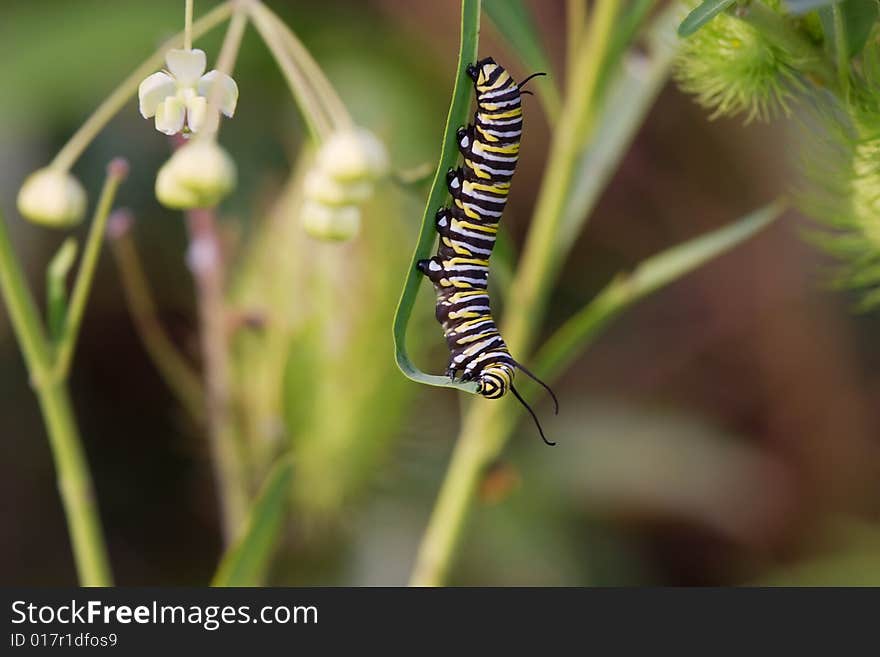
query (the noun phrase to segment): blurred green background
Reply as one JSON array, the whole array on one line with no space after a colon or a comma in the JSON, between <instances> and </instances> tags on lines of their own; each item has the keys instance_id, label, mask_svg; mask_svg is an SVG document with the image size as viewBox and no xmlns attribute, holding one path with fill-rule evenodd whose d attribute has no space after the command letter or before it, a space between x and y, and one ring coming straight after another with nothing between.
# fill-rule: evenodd
<instances>
[{"instance_id":1,"label":"blurred green background","mask_svg":"<svg viewBox=\"0 0 880 657\"><path fill-rule=\"evenodd\" d=\"M547 450L526 423L484 485L451 583L509 585L815 583L880 583L880 448L878 315L855 316L847 295L826 289L826 260L798 238L805 222L791 213L757 238L635 307L616 322L556 387L562 413L539 406L546 430L560 445ZM356 244L315 246L292 223L274 251L259 228L272 220L271 200L287 177L304 137L301 121L276 66L253 30L248 30L235 74L242 94L235 120L224 123L222 140L237 162L242 180L223 210L231 241L241 245L231 295L247 310L271 302L274 312L292 314L281 370L262 336L243 336L236 343L238 397L257 396L239 418L254 442L289 434L298 457L294 509L269 581L286 584L398 585L405 583L448 460L460 416L459 394L411 384L393 366L391 320L421 215L425 192L387 184L370 203ZM117 582L123 585L204 584L213 574L221 548L208 444L203 432L176 403L145 354L125 307L117 269L105 251L87 311L71 384ZM551 328L585 303L613 274L666 247L732 220L775 196L788 182L792 135L784 122L745 128L735 121L714 122L670 85L661 97L577 245L551 301ZM0 202L36 293L42 293L44 265L65 236L21 222L13 206L18 187L29 172L45 164L111 88L164 39L181 29L181 1L0 0ZM434 161L446 111L458 36L457 2L270 2L309 47L357 119L387 141L395 169ZM0 316L0 572L6 585L74 584L75 574L43 425L4 310ZM169 154L168 142L140 117L133 100L73 168L94 198L108 159L127 156L133 168L116 201L136 213L135 239L167 329L194 363L199 359L192 280L183 260L187 242L182 217L160 207L152 194L155 172ZM528 101L522 159L505 221L514 244L521 244L541 177L550 132L536 101ZM427 289L417 311L419 359L440 372L446 355ZM530 2L551 55L561 71L564 2ZM514 59L487 24L480 51L507 62ZM297 267L325 272L322 298ZM329 299L326 309L300 322L301 307ZM197 44L216 55L222 29ZM267 401L262 384L283 395ZM197 15L214 4L199 0Z\"/></svg>"}]
</instances>

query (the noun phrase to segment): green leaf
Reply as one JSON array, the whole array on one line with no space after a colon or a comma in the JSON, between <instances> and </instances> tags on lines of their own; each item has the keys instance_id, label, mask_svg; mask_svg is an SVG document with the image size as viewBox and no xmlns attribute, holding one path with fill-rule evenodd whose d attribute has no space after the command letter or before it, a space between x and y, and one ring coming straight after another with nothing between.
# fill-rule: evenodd
<instances>
[{"instance_id":1,"label":"green leaf","mask_svg":"<svg viewBox=\"0 0 880 657\"><path fill-rule=\"evenodd\" d=\"M691 11L678 27L678 35L683 38L692 35L718 15L732 5L737 0L704 0L701 4Z\"/></svg>"},{"instance_id":2,"label":"green leaf","mask_svg":"<svg viewBox=\"0 0 880 657\"><path fill-rule=\"evenodd\" d=\"M47 306L47 320L50 339L54 341L61 336L67 312L67 292L66 279L74 263L78 250L76 240L72 238L67 238L52 259L47 269L46 280Z\"/></svg>"},{"instance_id":3,"label":"green leaf","mask_svg":"<svg viewBox=\"0 0 880 657\"><path fill-rule=\"evenodd\" d=\"M864 47L878 18L878 0L844 0L838 5L843 21L843 28L845 36L848 56L853 57L859 54ZM826 9L820 13L825 13Z\"/></svg>"},{"instance_id":4,"label":"green leaf","mask_svg":"<svg viewBox=\"0 0 880 657\"><path fill-rule=\"evenodd\" d=\"M553 78L551 65L538 33L532 16L522 0L483 0L483 6L490 20L507 42L512 51L516 54L529 73L541 71L546 72L548 75L535 81L547 113L551 118L557 116L561 104L558 88Z\"/></svg>"},{"instance_id":5,"label":"green leaf","mask_svg":"<svg viewBox=\"0 0 880 657\"><path fill-rule=\"evenodd\" d=\"M446 124L440 158L428 197L417 242L393 323L393 332L396 360L399 368L410 379L423 384L458 389L473 394L477 394L477 383L455 381L445 376L429 375L418 369L409 359L406 348L406 333L423 275L416 269L416 262L429 256L436 239L436 234L433 220L436 210L445 204L447 193L445 178L446 171L455 165L458 155L455 132L458 126L467 123L470 106L472 84L466 73L466 67L477 60L480 10L480 0L462 0L461 29L461 40L454 89Z\"/></svg>"},{"instance_id":6,"label":"green leaf","mask_svg":"<svg viewBox=\"0 0 880 657\"><path fill-rule=\"evenodd\" d=\"M631 272L617 277L585 307L564 323L542 348L536 357L534 371L543 378L550 380L582 352L608 323L635 302L662 287L678 279L707 262L747 240L780 216L786 207L782 201L776 201L724 227L671 248L642 262Z\"/></svg>"},{"instance_id":7,"label":"green leaf","mask_svg":"<svg viewBox=\"0 0 880 657\"><path fill-rule=\"evenodd\" d=\"M267 477L263 487L253 504L244 530L237 542L224 555L212 582L212 586L223 587L260 585L266 572L281 529L293 474L293 463L291 457L285 457L278 461Z\"/></svg>"}]
</instances>

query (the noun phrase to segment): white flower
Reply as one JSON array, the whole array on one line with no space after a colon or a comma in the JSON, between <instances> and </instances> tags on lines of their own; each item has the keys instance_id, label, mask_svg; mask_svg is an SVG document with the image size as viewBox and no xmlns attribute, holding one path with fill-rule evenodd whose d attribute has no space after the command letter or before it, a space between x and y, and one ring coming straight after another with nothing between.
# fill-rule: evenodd
<instances>
[{"instance_id":1,"label":"white flower","mask_svg":"<svg viewBox=\"0 0 880 657\"><path fill-rule=\"evenodd\" d=\"M333 207L307 200L302 204L301 215L303 225L307 233L314 238L326 241L348 241L357 235L360 229L361 217L359 208L352 205Z\"/></svg>"},{"instance_id":2,"label":"white flower","mask_svg":"<svg viewBox=\"0 0 880 657\"><path fill-rule=\"evenodd\" d=\"M182 131L185 125L192 132L197 132L204 124L207 116L208 100L214 100L212 94L216 95L217 108L228 117L233 116L238 98L238 86L231 77L214 69L205 75L206 57L204 51L198 49L188 50L171 49L166 56L167 71L162 71L152 74L142 81L139 87L139 110L145 119L155 116L156 129L171 136Z\"/></svg>"},{"instance_id":3,"label":"white flower","mask_svg":"<svg viewBox=\"0 0 880 657\"><path fill-rule=\"evenodd\" d=\"M320 168L338 181L374 180L386 175L389 165L389 158L384 144L371 132L361 127L333 134L324 143L318 153L317 161Z\"/></svg>"},{"instance_id":4,"label":"white flower","mask_svg":"<svg viewBox=\"0 0 880 657\"><path fill-rule=\"evenodd\" d=\"M86 192L78 180L66 171L46 167L36 171L26 179L18 193L17 206L22 216L36 223L52 227L67 227L79 224L85 213L87 202Z\"/></svg>"},{"instance_id":5,"label":"white flower","mask_svg":"<svg viewBox=\"0 0 880 657\"><path fill-rule=\"evenodd\" d=\"M225 150L213 139L198 138L180 147L160 169L157 176L155 190L158 200L165 206L176 209L190 209L216 206L235 187L237 176L235 163Z\"/></svg>"}]
</instances>

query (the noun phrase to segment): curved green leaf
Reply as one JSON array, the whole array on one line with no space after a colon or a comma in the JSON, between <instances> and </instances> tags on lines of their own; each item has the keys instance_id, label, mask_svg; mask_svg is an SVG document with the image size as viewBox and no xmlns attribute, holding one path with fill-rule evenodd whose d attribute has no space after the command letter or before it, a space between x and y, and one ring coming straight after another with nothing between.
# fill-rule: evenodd
<instances>
[{"instance_id":1,"label":"curved green leaf","mask_svg":"<svg viewBox=\"0 0 880 657\"><path fill-rule=\"evenodd\" d=\"M736 0L705 0L701 4L691 11L678 27L678 35L681 37L686 37L695 33L703 26L729 7L733 5Z\"/></svg>"},{"instance_id":2,"label":"curved green leaf","mask_svg":"<svg viewBox=\"0 0 880 657\"><path fill-rule=\"evenodd\" d=\"M470 107L471 83L466 74L466 67L477 60L480 10L480 0L462 0L461 29L461 39L455 84L444 133L444 138L440 158L429 193L418 239L395 316L393 327L396 361L402 372L410 379L423 384L444 387L449 387L476 394L477 383L455 381L445 376L429 375L418 369L409 358L406 349L406 331L423 275L415 267L419 260L430 257L436 236L433 219L436 210L443 205L447 195L445 172L455 165L458 155L455 134L456 127L467 123Z\"/></svg>"},{"instance_id":3,"label":"curved green leaf","mask_svg":"<svg viewBox=\"0 0 880 657\"><path fill-rule=\"evenodd\" d=\"M255 586L261 584L266 571L281 529L293 474L293 465L291 457L284 457L274 467L267 477L263 487L253 504L244 530L236 543L224 555L212 582L214 587Z\"/></svg>"}]
</instances>

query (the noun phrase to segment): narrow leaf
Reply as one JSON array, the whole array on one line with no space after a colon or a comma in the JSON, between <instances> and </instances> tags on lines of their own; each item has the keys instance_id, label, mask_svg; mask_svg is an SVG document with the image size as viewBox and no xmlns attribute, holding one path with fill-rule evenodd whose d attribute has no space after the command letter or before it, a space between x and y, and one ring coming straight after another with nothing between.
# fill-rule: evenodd
<instances>
[{"instance_id":1,"label":"narrow leaf","mask_svg":"<svg viewBox=\"0 0 880 657\"><path fill-rule=\"evenodd\" d=\"M550 62L535 26L535 22L523 0L483 0L484 9L492 23L507 42L512 52L516 54L529 73L541 71L546 72L548 75L535 81L547 114L552 119L557 116L561 104L558 88L552 72Z\"/></svg>"},{"instance_id":2,"label":"narrow leaf","mask_svg":"<svg viewBox=\"0 0 880 657\"><path fill-rule=\"evenodd\" d=\"M878 18L878 0L843 0L840 5L843 18L849 57L853 57L859 54L864 47Z\"/></svg>"},{"instance_id":3,"label":"narrow leaf","mask_svg":"<svg viewBox=\"0 0 880 657\"><path fill-rule=\"evenodd\" d=\"M426 374L417 368L409 359L406 348L406 332L423 276L416 268L417 261L430 256L436 237L433 219L436 210L444 204L447 195L445 172L455 165L458 155L455 133L457 127L466 123L468 119L472 84L466 73L466 67L477 59L481 0L462 0L461 29L461 39L453 93L444 133L442 149L424 213L418 239L395 316L393 327L396 361L402 372L410 379L420 383L442 387L449 387L476 394L478 384L454 381L447 377Z\"/></svg>"},{"instance_id":4,"label":"narrow leaf","mask_svg":"<svg viewBox=\"0 0 880 657\"><path fill-rule=\"evenodd\" d=\"M692 35L718 15L732 5L737 0L705 0L687 15L678 28L678 35L683 38Z\"/></svg>"},{"instance_id":5,"label":"narrow leaf","mask_svg":"<svg viewBox=\"0 0 880 657\"><path fill-rule=\"evenodd\" d=\"M54 341L61 335L67 312L67 292L66 279L75 261L78 249L75 239L69 238L64 242L50 262L46 273L47 318L50 339Z\"/></svg>"},{"instance_id":6,"label":"narrow leaf","mask_svg":"<svg viewBox=\"0 0 880 657\"><path fill-rule=\"evenodd\" d=\"M267 477L265 484L253 504L244 531L234 546L229 549L223 557L212 582L212 586L221 587L246 586L256 586L261 584L266 572L281 529L293 474L293 462L288 456L278 462Z\"/></svg>"},{"instance_id":7,"label":"narrow leaf","mask_svg":"<svg viewBox=\"0 0 880 657\"><path fill-rule=\"evenodd\" d=\"M539 376L548 379L555 376L587 347L609 321L640 299L687 274L707 262L747 240L780 216L786 207L782 201L776 201L724 227L671 248L642 262L632 272L617 277L585 307L569 319L544 345L535 359L535 370Z\"/></svg>"}]
</instances>

